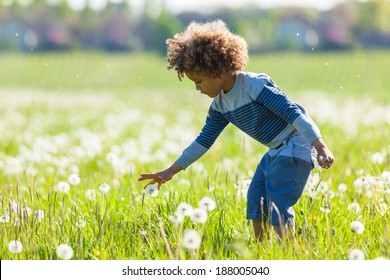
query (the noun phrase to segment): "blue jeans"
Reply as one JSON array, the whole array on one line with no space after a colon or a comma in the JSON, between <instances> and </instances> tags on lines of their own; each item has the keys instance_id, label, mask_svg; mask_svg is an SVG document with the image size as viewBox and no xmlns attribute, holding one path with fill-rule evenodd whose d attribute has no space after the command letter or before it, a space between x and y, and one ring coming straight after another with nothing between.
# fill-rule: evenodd
<instances>
[{"instance_id":1,"label":"blue jeans","mask_svg":"<svg viewBox=\"0 0 390 280\"><path fill-rule=\"evenodd\" d=\"M313 166L312 160L315 156L315 151L310 143L306 143L302 136L295 135L285 141L281 147L271 150L264 155L257 168L247 193L247 220L256 220L267 221L275 226L287 224L291 226L295 226L295 213L293 207L297 202L301 196Z\"/></svg>"}]
</instances>

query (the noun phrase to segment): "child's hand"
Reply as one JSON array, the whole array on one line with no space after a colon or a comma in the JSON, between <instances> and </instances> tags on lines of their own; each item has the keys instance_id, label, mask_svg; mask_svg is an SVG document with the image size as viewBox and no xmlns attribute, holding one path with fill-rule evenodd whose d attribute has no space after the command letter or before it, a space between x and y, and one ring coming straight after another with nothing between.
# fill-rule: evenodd
<instances>
[{"instance_id":1,"label":"child's hand","mask_svg":"<svg viewBox=\"0 0 390 280\"><path fill-rule=\"evenodd\" d=\"M166 170L155 173L143 174L141 174L139 179L137 180L140 181L151 179L151 181L147 184L153 184L157 183L158 185L158 189L160 189L161 185L165 183L171 179L176 173L182 170L182 169L178 164L174 163L172 166L167 169Z\"/></svg>"},{"instance_id":2,"label":"child's hand","mask_svg":"<svg viewBox=\"0 0 390 280\"><path fill-rule=\"evenodd\" d=\"M317 156L318 164L323 168L329 168L334 163L335 159L332 153L328 148L325 143L321 138L319 138L312 143L313 147L317 150Z\"/></svg>"},{"instance_id":3,"label":"child's hand","mask_svg":"<svg viewBox=\"0 0 390 280\"><path fill-rule=\"evenodd\" d=\"M151 181L146 185L158 183L157 184L158 189L160 189L161 185L168 181L172 178L172 175L169 174L165 171L161 171L161 172L149 174L141 174L139 179L137 180L140 181L151 179Z\"/></svg>"}]
</instances>

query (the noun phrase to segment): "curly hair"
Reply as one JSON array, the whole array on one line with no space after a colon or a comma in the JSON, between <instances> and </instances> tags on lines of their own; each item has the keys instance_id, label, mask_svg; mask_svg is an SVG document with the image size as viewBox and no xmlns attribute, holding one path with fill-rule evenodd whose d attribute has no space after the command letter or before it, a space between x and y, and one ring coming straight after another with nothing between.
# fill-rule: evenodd
<instances>
[{"instance_id":1,"label":"curly hair","mask_svg":"<svg viewBox=\"0 0 390 280\"><path fill-rule=\"evenodd\" d=\"M226 73L234 74L244 69L248 62L248 53L246 41L241 37L229 31L225 23L219 20L203 23L191 22L183 32L175 35L173 39L168 39L166 42L168 46L167 59L169 64L167 69L176 69L180 81L184 76L185 72L189 71L203 75L217 78Z\"/></svg>"}]
</instances>

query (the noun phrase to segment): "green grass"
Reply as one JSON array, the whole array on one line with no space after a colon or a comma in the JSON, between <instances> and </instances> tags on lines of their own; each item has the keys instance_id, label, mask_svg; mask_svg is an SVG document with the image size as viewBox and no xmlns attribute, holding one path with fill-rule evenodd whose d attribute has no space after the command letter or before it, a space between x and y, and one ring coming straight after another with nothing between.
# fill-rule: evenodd
<instances>
[{"instance_id":1,"label":"green grass","mask_svg":"<svg viewBox=\"0 0 390 280\"><path fill-rule=\"evenodd\" d=\"M93 53L30 53L26 54L8 53L0 53L1 66L0 73L0 82L4 88L21 88L57 91L78 91L82 90L95 91L125 92L133 88L139 88L168 91L175 89L181 90L191 88L190 82L186 79L179 83L175 72L166 70L167 63L163 57L149 54L118 54L108 55ZM350 98L360 97L368 95L372 98L390 100L388 92L390 85L387 75L390 71L390 52L384 51L373 51L371 52L289 53L268 53L251 57L247 70L257 72L264 72L270 74L278 85L290 94L296 94L310 90L323 92L328 94Z\"/></svg>"},{"instance_id":2,"label":"green grass","mask_svg":"<svg viewBox=\"0 0 390 280\"><path fill-rule=\"evenodd\" d=\"M366 260L389 256L389 180L386 172L390 171L389 128L389 82L386 76L390 54L376 51L372 53L296 54L271 54L254 57L248 68L269 73L283 90L291 93L295 100L305 105L321 129L324 138L336 156L336 162L330 170L313 170L319 176L308 188L295 208L296 212L297 231L294 240L280 245L272 233L262 244L254 240L251 226L245 219L245 201L237 196L237 187L250 178L266 149L231 126L227 127L210 151L195 164L166 184L155 198L143 194L144 183L136 181L140 173L158 171L170 165L193 139L202 127L210 100L194 92L193 85L187 81L178 82L175 73L166 71L164 59L147 55L62 54L2 54L0 73L0 130L5 132L0 139L0 216L9 215L9 221L0 224L0 259L58 259L55 248L64 242L74 249L73 259L169 259L168 245L175 259L303 259L347 260L351 249L356 248L364 251ZM169 218L182 201L196 207L203 196L211 197L218 205L210 214L205 224L194 224L188 217L177 227ZM183 230L192 228L202 235L202 243L198 250L183 249ZM81 183L71 187L68 193L57 192L55 187L73 173L80 174ZM10 253L7 245L13 240L20 240L24 249L18 254ZM351 233L350 222L360 220L366 228L362 234ZM328 189L311 195L310 190L318 186L320 180ZM356 202L362 210L357 214L347 208ZM112 188L103 194L98 187L107 182ZM93 201L86 197L87 190L95 190L96 197ZM38 209L45 213L41 222L33 214ZM347 184L347 190L341 193L337 190L340 184ZM169 243L163 241L163 232ZM81 220L86 224L79 228ZM330 213L323 211L328 206ZM364 180L360 188L357 183Z\"/></svg>"}]
</instances>

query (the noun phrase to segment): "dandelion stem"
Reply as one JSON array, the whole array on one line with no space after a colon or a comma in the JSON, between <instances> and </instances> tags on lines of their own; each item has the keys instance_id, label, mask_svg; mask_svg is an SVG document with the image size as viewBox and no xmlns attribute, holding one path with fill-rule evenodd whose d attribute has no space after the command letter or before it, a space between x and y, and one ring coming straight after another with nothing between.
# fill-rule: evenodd
<instances>
[{"instance_id":1,"label":"dandelion stem","mask_svg":"<svg viewBox=\"0 0 390 280\"><path fill-rule=\"evenodd\" d=\"M168 255L170 259L171 260L175 259L174 258L168 241L166 236L165 231L163 227L163 223L161 219L162 218L158 218L158 222L161 234L167 250Z\"/></svg>"}]
</instances>

